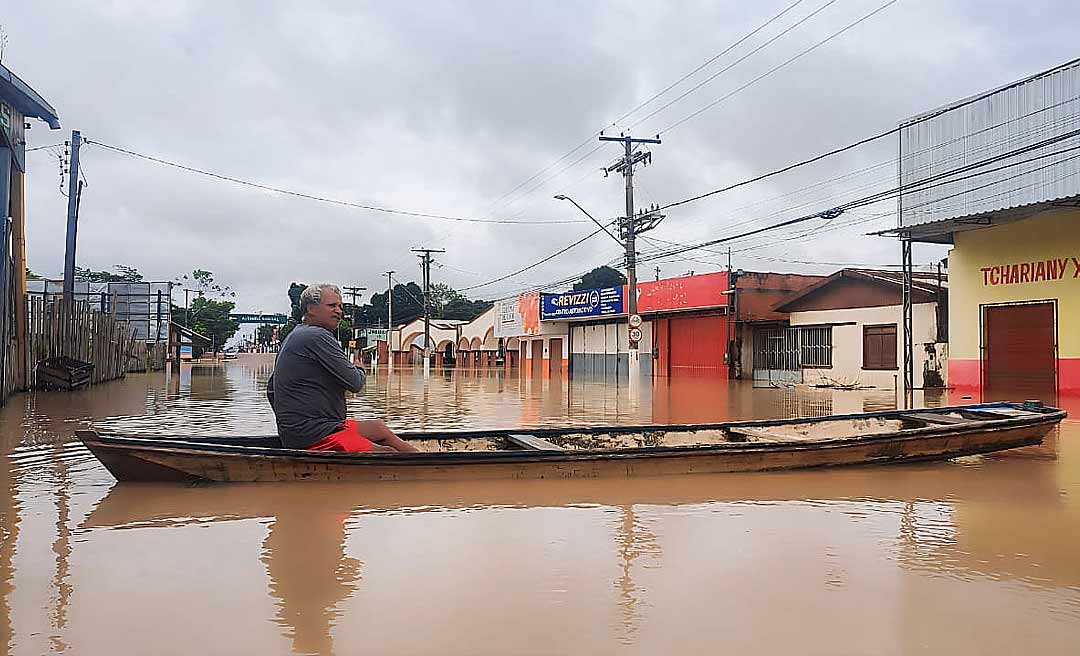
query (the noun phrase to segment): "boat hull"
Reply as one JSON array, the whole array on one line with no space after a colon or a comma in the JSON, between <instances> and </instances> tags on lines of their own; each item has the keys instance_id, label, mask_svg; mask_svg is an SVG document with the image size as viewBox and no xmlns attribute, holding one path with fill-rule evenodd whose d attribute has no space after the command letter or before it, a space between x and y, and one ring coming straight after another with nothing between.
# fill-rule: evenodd
<instances>
[{"instance_id":1,"label":"boat hull","mask_svg":"<svg viewBox=\"0 0 1080 656\"><path fill-rule=\"evenodd\" d=\"M976 422L965 426L930 427L896 433L800 443L738 443L683 447L651 447L602 451L533 451L459 452L383 455L298 452L270 449L223 448L214 450L164 441L106 438L91 431L80 432L80 438L117 479L123 481L181 481L202 480L228 482L331 481L375 482L480 479L594 479L705 473L754 472L857 465L876 465L951 458L1039 444L1065 413L1059 413L1019 421L1001 422Z\"/></svg>"}]
</instances>

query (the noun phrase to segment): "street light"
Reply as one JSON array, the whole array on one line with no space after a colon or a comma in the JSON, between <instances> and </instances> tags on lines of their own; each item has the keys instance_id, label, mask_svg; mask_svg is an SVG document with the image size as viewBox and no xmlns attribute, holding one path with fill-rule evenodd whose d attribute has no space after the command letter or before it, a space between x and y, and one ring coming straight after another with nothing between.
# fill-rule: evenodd
<instances>
[{"instance_id":1,"label":"street light","mask_svg":"<svg viewBox=\"0 0 1080 656\"><path fill-rule=\"evenodd\" d=\"M597 225L617 243L622 247L625 248L625 244L612 233L608 229L608 228L597 220L583 208L573 199L568 196L561 194L554 196L554 199L569 201Z\"/></svg>"}]
</instances>

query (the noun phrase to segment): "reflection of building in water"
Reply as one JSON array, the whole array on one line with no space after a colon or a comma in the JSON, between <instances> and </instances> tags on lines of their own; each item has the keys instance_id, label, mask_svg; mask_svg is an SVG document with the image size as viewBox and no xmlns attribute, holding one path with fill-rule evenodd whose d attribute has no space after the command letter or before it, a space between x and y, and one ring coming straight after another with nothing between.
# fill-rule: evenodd
<instances>
[{"instance_id":1,"label":"reflection of building in water","mask_svg":"<svg viewBox=\"0 0 1080 656\"><path fill-rule=\"evenodd\" d=\"M1047 450L1055 445L1049 443L1039 447L1008 452L996 460L988 458L983 470L994 470L995 488L982 491L988 497L956 505L951 517L955 527L955 542L935 544L933 549L922 551L913 566L934 570L962 571L995 579L1017 579L1031 585L1055 588L1080 588L1080 559L1077 555L1076 527L1080 527L1080 500L1061 491L1080 486L1080 451L1075 444L1061 444L1056 460L1048 458ZM1061 428L1066 437L1080 438L1076 424L1067 424ZM1052 527L1073 527L1071 540Z\"/></svg>"},{"instance_id":2,"label":"reflection of building in water","mask_svg":"<svg viewBox=\"0 0 1080 656\"><path fill-rule=\"evenodd\" d=\"M681 424L796 417L813 417L833 414L833 391L799 387L755 388L752 381L731 381L722 377L689 376L654 380L652 388L652 422L660 424ZM852 396L853 402L861 401L862 395ZM852 408L852 412L860 411Z\"/></svg>"},{"instance_id":3,"label":"reflection of building in water","mask_svg":"<svg viewBox=\"0 0 1080 656\"><path fill-rule=\"evenodd\" d=\"M293 507L279 511L264 543L263 560L270 578L270 593L276 599L278 608L277 621L285 630L285 635L291 639L294 653L309 654L333 654L331 631L340 613L336 606L356 590L362 564L358 559L345 557L344 550L348 511L332 512L321 506L314 508L298 503Z\"/></svg>"},{"instance_id":4,"label":"reflection of building in water","mask_svg":"<svg viewBox=\"0 0 1080 656\"><path fill-rule=\"evenodd\" d=\"M227 377L222 375L222 368L226 365L214 363L216 364L191 364L190 369L190 393L193 399L204 400L228 400L232 398L235 387Z\"/></svg>"},{"instance_id":5,"label":"reflection of building in water","mask_svg":"<svg viewBox=\"0 0 1080 656\"><path fill-rule=\"evenodd\" d=\"M785 388L777 401L783 416L792 417L819 417L833 414L833 394L817 390Z\"/></svg>"},{"instance_id":6,"label":"reflection of building in water","mask_svg":"<svg viewBox=\"0 0 1080 656\"><path fill-rule=\"evenodd\" d=\"M57 482L55 499L56 511L56 537L52 549L56 556L55 570L52 582L52 591L55 597L49 616L52 632L49 639L53 652L64 652L68 648L63 636L67 625L67 614L72 588L69 581L71 548L70 509L70 482L67 463L63 452L54 448L53 455Z\"/></svg>"},{"instance_id":7,"label":"reflection of building in water","mask_svg":"<svg viewBox=\"0 0 1080 656\"><path fill-rule=\"evenodd\" d=\"M633 579L634 562L642 556L651 556L658 560L661 555L661 550L657 542L655 534L641 523L635 513L634 506L622 506L618 508L620 520L616 527L617 553L620 559L619 567L621 572L615 583L622 612L623 628L624 632L620 639L623 644L633 644L635 636L639 628L646 603L641 597L641 591Z\"/></svg>"},{"instance_id":8,"label":"reflection of building in water","mask_svg":"<svg viewBox=\"0 0 1080 656\"><path fill-rule=\"evenodd\" d=\"M12 619L11 597L14 590L14 575L13 560L15 547L19 532L19 506L16 500L17 496L16 482L13 471L13 461L5 455L9 449L3 448L4 457L0 457L0 648L0 652L7 654L14 653L13 645L14 631Z\"/></svg>"}]
</instances>

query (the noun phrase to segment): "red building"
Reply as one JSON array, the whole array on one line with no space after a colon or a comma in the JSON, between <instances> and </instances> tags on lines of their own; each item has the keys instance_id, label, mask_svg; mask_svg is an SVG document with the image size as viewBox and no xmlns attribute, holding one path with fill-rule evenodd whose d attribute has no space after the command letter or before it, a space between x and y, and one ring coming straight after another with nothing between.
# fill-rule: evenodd
<instances>
[{"instance_id":1,"label":"red building","mask_svg":"<svg viewBox=\"0 0 1080 656\"><path fill-rule=\"evenodd\" d=\"M750 327L757 325L783 325L787 316L771 309L789 295L821 280L821 276L749 272L723 272L645 282L638 283L638 312L643 318L641 348L642 375L667 376L695 374L732 378L740 376L744 368L739 355ZM628 348L627 314L622 312L603 316L572 320L546 320L542 323L564 323L568 329L570 369L576 373L604 373L625 372ZM731 359L736 364L731 372Z\"/></svg>"}]
</instances>

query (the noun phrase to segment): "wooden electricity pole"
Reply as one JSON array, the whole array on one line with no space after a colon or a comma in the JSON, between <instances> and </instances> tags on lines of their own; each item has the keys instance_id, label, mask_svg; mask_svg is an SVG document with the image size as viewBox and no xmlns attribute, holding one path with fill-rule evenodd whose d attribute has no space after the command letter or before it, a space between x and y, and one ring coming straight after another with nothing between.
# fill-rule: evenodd
<instances>
[{"instance_id":1,"label":"wooden electricity pole","mask_svg":"<svg viewBox=\"0 0 1080 656\"><path fill-rule=\"evenodd\" d=\"M661 144L660 138L650 139L634 138L627 135L612 137L600 135L599 140L609 142L621 142L624 148L624 155L609 166L604 169L605 176L612 172L620 172L625 178L625 216L620 219L620 237L625 246L625 261L627 273L627 286L628 316L637 316L636 235L655 227L664 218L655 207L646 212L635 214L633 190L633 169L638 164L647 165L651 160L651 151L634 151L635 144ZM640 375L640 361L637 341L629 338L628 343L629 374L632 378Z\"/></svg>"},{"instance_id":2,"label":"wooden electricity pole","mask_svg":"<svg viewBox=\"0 0 1080 656\"><path fill-rule=\"evenodd\" d=\"M411 251L418 253L420 258L423 271L423 310L425 333L425 337L423 353L425 374L429 371L430 367L431 344L430 331L430 310L431 306L430 297L430 270L433 253L445 253L445 249L434 249L418 248Z\"/></svg>"}]
</instances>

